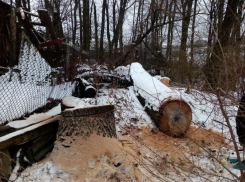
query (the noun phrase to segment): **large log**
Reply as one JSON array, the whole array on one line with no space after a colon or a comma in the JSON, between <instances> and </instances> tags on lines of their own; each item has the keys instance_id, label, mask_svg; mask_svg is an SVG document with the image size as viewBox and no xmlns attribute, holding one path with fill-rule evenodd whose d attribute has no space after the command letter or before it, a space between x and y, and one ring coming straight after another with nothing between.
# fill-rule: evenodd
<instances>
[{"instance_id":1,"label":"large log","mask_svg":"<svg viewBox=\"0 0 245 182\"><path fill-rule=\"evenodd\" d=\"M149 114L156 125L161 131L171 136L183 136L186 132L191 124L192 116L192 112L190 106L186 103L178 92L172 90L168 87L155 78L149 75L143 68L139 63L132 63L130 70L130 75L134 85L134 90L138 98L141 103L145 108L146 112Z\"/></svg>"},{"instance_id":2,"label":"large log","mask_svg":"<svg viewBox=\"0 0 245 182\"><path fill-rule=\"evenodd\" d=\"M132 86L132 82L127 79L127 78L107 73L98 73L89 71L82 74L81 77L82 78L86 80L92 79L99 83L107 83L111 85L108 85L113 87L113 88L117 87L118 88L125 88L131 86Z\"/></svg>"}]
</instances>

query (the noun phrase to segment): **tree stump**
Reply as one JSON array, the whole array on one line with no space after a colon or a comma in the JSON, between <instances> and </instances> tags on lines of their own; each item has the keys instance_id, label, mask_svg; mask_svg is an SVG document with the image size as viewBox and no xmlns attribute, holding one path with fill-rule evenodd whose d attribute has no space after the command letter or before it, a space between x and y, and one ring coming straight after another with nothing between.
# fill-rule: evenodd
<instances>
[{"instance_id":1,"label":"tree stump","mask_svg":"<svg viewBox=\"0 0 245 182\"><path fill-rule=\"evenodd\" d=\"M62 118L59 124L58 135L58 140L63 141L67 139L67 137L75 139L74 138L77 136L81 136L85 139L87 138L94 132L98 135L102 135L105 137L116 137L115 119L114 116L114 106L112 105L107 105L103 106L97 106L84 108L80 109L63 111L61 114ZM69 142L73 142L69 140L68 144L63 144L69 146Z\"/></svg>"}]
</instances>

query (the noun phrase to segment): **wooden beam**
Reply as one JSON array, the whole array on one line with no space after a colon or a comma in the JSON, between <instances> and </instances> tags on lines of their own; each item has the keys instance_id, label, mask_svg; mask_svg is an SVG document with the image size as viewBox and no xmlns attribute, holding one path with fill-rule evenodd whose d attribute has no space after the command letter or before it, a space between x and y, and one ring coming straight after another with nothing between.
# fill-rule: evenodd
<instances>
[{"instance_id":1,"label":"wooden beam","mask_svg":"<svg viewBox=\"0 0 245 182\"><path fill-rule=\"evenodd\" d=\"M57 126L59 119L60 121L60 116L56 116L56 117L49 119L37 124L31 126L20 130L16 131L4 136L0 137L0 150L5 148L9 148L9 147L22 144L27 142L34 138L35 138L41 135L50 131L54 131Z\"/></svg>"},{"instance_id":2,"label":"wooden beam","mask_svg":"<svg viewBox=\"0 0 245 182\"><path fill-rule=\"evenodd\" d=\"M40 16L41 24L42 24L48 28L52 39L56 39L55 31L53 25L49 12L46 10L38 10L39 18Z\"/></svg>"},{"instance_id":3,"label":"wooden beam","mask_svg":"<svg viewBox=\"0 0 245 182\"><path fill-rule=\"evenodd\" d=\"M64 38L62 39L56 39L52 40L42 43L38 44L40 45L38 46L45 47L51 46L55 44L59 44L63 42L65 42L66 39Z\"/></svg>"},{"instance_id":4,"label":"wooden beam","mask_svg":"<svg viewBox=\"0 0 245 182\"><path fill-rule=\"evenodd\" d=\"M23 10L23 12L25 12L27 14L34 16L34 17L38 17L39 19L39 16L35 14L31 13L27 11Z\"/></svg>"},{"instance_id":5,"label":"wooden beam","mask_svg":"<svg viewBox=\"0 0 245 182\"><path fill-rule=\"evenodd\" d=\"M38 22L29 22L33 25L40 26L44 26L44 25Z\"/></svg>"}]
</instances>

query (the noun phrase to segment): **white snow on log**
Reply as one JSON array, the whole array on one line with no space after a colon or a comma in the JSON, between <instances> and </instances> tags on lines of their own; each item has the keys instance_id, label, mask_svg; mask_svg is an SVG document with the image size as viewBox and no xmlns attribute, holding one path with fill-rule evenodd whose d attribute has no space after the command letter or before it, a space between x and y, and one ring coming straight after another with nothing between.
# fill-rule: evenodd
<instances>
[{"instance_id":1,"label":"white snow on log","mask_svg":"<svg viewBox=\"0 0 245 182\"><path fill-rule=\"evenodd\" d=\"M159 75L157 75L153 77L156 78L158 80L159 80L165 79L170 81L172 80L168 77L163 77Z\"/></svg>"},{"instance_id":2,"label":"white snow on log","mask_svg":"<svg viewBox=\"0 0 245 182\"><path fill-rule=\"evenodd\" d=\"M132 63L131 66L130 71L130 75L132 79L134 84L134 88L135 92L145 99L146 103L146 107L151 108L156 111L158 111L159 107L161 104L165 99L176 100L183 100L180 94L180 93L170 89L170 88L166 86L157 79L153 77L147 72L144 69L141 64L137 63Z\"/></svg>"},{"instance_id":3,"label":"white snow on log","mask_svg":"<svg viewBox=\"0 0 245 182\"><path fill-rule=\"evenodd\" d=\"M84 83L83 84L87 86L87 85L91 85L91 83L90 83L84 79L82 79L80 80Z\"/></svg>"},{"instance_id":4,"label":"white snow on log","mask_svg":"<svg viewBox=\"0 0 245 182\"><path fill-rule=\"evenodd\" d=\"M0 142L3 142L10 139L11 138L12 138L25 133L29 131L33 130L42 126L50 123L56 120L59 120L60 119L60 115L54 117L39 123L23 129L19 130L3 136L1 137L0 138Z\"/></svg>"},{"instance_id":5,"label":"white snow on log","mask_svg":"<svg viewBox=\"0 0 245 182\"><path fill-rule=\"evenodd\" d=\"M128 66L121 66L117 67L114 71L114 74L120 77L125 77L129 82L130 80L129 72L130 68L130 65L126 65Z\"/></svg>"},{"instance_id":6,"label":"white snow on log","mask_svg":"<svg viewBox=\"0 0 245 182\"><path fill-rule=\"evenodd\" d=\"M89 89L97 90L92 86L90 85L91 86L87 86L85 89L85 91Z\"/></svg>"},{"instance_id":7,"label":"white snow on log","mask_svg":"<svg viewBox=\"0 0 245 182\"><path fill-rule=\"evenodd\" d=\"M45 113L36 114L32 115L28 118L25 120L21 120L15 121L8 123L8 126L12 127L17 129L26 127L32 124L34 124L48 119L51 118L56 115L60 114L61 110L61 108L60 103L59 105L53 108L47 112Z\"/></svg>"},{"instance_id":8,"label":"white snow on log","mask_svg":"<svg viewBox=\"0 0 245 182\"><path fill-rule=\"evenodd\" d=\"M63 104L68 107L76 107L82 100L76 97L70 96L66 96L68 97L64 97L62 100L62 104Z\"/></svg>"},{"instance_id":9,"label":"white snow on log","mask_svg":"<svg viewBox=\"0 0 245 182\"><path fill-rule=\"evenodd\" d=\"M96 104L96 100L93 98L85 98L81 99L76 97L71 96L67 96L62 99L62 103L66 106L68 107L72 107L73 108L69 108L65 110L74 110L80 108L87 108L97 106L108 105L112 105L109 103L104 101L100 102L98 101ZM102 99L103 101L103 98Z\"/></svg>"}]
</instances>

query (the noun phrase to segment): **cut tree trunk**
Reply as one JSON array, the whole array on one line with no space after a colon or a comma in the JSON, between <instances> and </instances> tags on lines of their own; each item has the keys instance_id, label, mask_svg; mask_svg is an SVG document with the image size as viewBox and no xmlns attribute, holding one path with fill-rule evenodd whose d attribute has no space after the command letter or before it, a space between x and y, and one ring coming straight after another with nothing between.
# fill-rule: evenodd
<instances>
[{"instance_id":1,"label":"cut tree trunk","mask_svg":"<svg viewBox=\"0 0 245 182\"><path fill-rule=\"evenodd\" d=\"M115 137L116 139L116 133L114 113L114 106L112 105L105 105L103 106L96 106L79 109L63 111L62 114L62 118L59 124L58 135L58 140L60 140L65 147L69 147L69 145L75 140L75 136L76 137L82 136L85 140L87 138L94 132L98 135L102 135L105 137Z\"/></svg>"},{"instance_id":2,"label":"cut tree trunk","mask_svg":"<svg viewBox=\"0 0 245 182\"><path fill-rule=\"evenodd\" d=\"M93 84L85 80L80 78L76 78L75 81L75 88L72 94L72 96L80 98L91 98L95 97L97 92L95 88L94 89Z\"/></svg>"},{"instance_id":3,"label":"cut tree trunk","mask_svg":"<svg viewBox=\"0 0 245 182\"><path fill-rule=\"evenodd\" d=\"M147 113L152 119L156 125L163 132L171 136L175 136L179 137L184 135L188 129L191 123L192 117L192 112L190 106L183 100L178 92L172 90L155 78L149 75L143 68L139 63L132 63L130 70L130 75L134 85L134 90L141 104L144 106Z\"/></svg>"}]
</instances>

